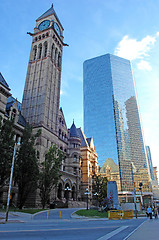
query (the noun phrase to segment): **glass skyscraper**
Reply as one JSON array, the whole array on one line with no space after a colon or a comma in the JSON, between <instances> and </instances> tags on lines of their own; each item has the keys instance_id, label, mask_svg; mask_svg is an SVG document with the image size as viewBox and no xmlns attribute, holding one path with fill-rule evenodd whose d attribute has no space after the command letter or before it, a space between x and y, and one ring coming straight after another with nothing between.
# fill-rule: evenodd
<instances>
[{"instance_id":1,"label":"glass skyscraper","mask_svg":"<svg viewBox=\"0 0 159 240\"><path fill-rule=\"evenodd\" d=\"M146 146L146 150L147 154L149 167L151 180L155 180L154 172L153 167L151 155L150 147L148 146Z\"/></svg>"},{"instance_id":2,"label":"glass skyscraper","mask_svg":"<svg viewBox=\"0 0 159 240\"><path fill-rule=\"evenodd\" d=\"M98 161L102 171L105 171L103 167L106 162L111 163L111 170L115 172L117 168L119 172L121 190L127 190L132 191L132 187L131 164L136 173L139 169L147 169L147 161L141 126L135 87L133 75L130 61L110 54L106 54L86 61L84 63L84 83L83 87L84 93L84 131L87 136L92 136L94 140L96 151L98 155Z\"/></svg>"}]
</instances>

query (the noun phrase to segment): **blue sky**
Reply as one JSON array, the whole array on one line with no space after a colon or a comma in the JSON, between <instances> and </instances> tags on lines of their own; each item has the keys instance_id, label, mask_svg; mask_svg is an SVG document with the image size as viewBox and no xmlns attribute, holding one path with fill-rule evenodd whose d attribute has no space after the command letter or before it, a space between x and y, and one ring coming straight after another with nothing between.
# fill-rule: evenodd
<instances>
[{"instance_id":1,"label":"blue sky","mask_svg":"<svg viewBox=\"0 0 159 240\"><path fill-rule=\"evenodd\" d=\"M150 146L154 166L159 166L158 152L159 144L159 67L159 13L158 15L159 4L159 0L60 0L53 0L54 8L64 28L64 42L70 45L68 47L64 47L62 73L61 102L68 128L72 125L73 118L77 127L83 127L83 95L82 91L83 83L83 62L87 59L108 53L114 54L131 60L135 79L140 111L144 133L145 143ZM22 97L31 45L31 37L25 33L32 32L35 26L35 20L47 10L51 7L52 1L48 0L27 0L23 1L19 0L0 0L0 7L1 11L0 18L0 28L1 32L0 45L0 70L10 87L12 95L21 101Z\"/></svg>"}]
</instances>

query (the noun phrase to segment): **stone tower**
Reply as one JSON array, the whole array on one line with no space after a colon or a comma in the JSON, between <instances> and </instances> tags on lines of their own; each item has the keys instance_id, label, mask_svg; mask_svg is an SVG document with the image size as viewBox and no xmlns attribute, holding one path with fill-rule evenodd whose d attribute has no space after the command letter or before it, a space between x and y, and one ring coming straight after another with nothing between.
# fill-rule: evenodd
<instances>
[{"instance_id":1,"label":"stone tower","mask_svg":"<svg viewBox=\"0 0 159 240\"><path fill-rule=\"evenodd\" d=\"M30 56L27 73L24 91L22 103L22 114L25 118L28 123L35 127L44 127L53 133L57 135L58 127L58 118L60 95L61 75L62 57L63 45L65 45L63 42L63 28L60 22L52 5L50 9L40 16L36 21L36 26L34 29L34 33L28 33L32 38L32 43Z\"/></svg>"}]
</instances>

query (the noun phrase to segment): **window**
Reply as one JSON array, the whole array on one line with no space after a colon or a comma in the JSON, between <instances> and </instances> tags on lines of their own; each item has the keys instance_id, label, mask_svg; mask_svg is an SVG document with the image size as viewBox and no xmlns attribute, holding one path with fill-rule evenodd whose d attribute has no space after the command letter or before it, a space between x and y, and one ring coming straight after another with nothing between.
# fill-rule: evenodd
<instances>
[{"instance_id":1,"label":"window","mask_svg":"<svg viewBox=\"0 0 159 240\"><path fill-rule=\"evenodd\" d=\"M56 64L57 62L57 49L56 47L55 54L55 60L54 58Z\"/></svg>"},{"instance_id":2,"label":"window","mask_svg":"<svg viewBox=\"0 0 159 240\"><path fill-rule=\"evenodd\" d=\"M73 159L75 163L76 161L77 163L77 155L74 155Z\"/></svg>"},{"instance_id":3,"label":"window","mask_svg":"<svg viewBox=\"0 0 159 240\"><path fill-rule=\"evenodd\" d=\"M74 167L74 172L75 176L77 173L77 169L78 168Z\"/></svg>"},{"instance_id":4,"label":"window","mask_svg":"<svg viewBox=\"0 0 159 240\"><path fill-rule=\"evenodd\" d=\"M33 51L33 60L37 59L36 58L37 52L37 46L34 46Z\"/></svg>"},{"instance_id":5,"label":"window","mask_svg":"<svg viewBox=\"0 0 159 240\"><path fill-rule=\"evenodd\" d=\"M58 66L60 69L61 65L61 56L59 52L58 59Z\"/></svg>"},{"instance_id":6,"label":"window","mask_svg":"<svg viewBox=\"0 0 159 240\"><path fill-rule=\"evenodd\" d=\"M42 51L42 44L39 44L38 48L39 50L39 54L38 59L42 58L41 57Z\"/></svg>"},{"instance_id":7,"label":"window","mask_svg":"<svg viewBox=\"0 0 159 240\"><path fill-rule=\"evenodd\" d=\"M16 115L16 109L13 109L11 117L11 121L12 119L14 122Z\"/></svg>"},{"instance_id":8,"label":"window","mask_svg":"<svg viewBox=\"0 0 159 240\"><path fill-rule=\"evenodd\" d=\"M52 60L54 60L54 44L52 44L51 57Z\"/></svg>"},{"instance_id":9,"label":"window","mask_svg":"<svg viewBox=\"0 0 159 240\"><path fill-rule=\"evenodd\" d=\"M48 56L47 55L47 42L45 42L44 45L44 57Z\"/></svg>"}]
</instances>

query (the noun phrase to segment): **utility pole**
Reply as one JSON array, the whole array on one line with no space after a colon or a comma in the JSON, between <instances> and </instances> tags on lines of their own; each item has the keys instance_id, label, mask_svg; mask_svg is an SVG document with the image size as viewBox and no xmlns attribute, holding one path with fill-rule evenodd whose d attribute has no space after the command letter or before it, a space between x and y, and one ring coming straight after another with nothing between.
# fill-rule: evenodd
<instances>
[{"instance_id":1,"label":"utility pole","mask_svg":"<svg viewBox=\"0 0 159 240\"><path fill-rule=\"evenodd\" d=\"M12 161L11 172L10 176L10 180L8 194L7 206L6 211L6 216L5 220L7 223L8 219L9 205L10 201L11 190L12 184L13 174L14 164L16 151L16 147L17 143L15 141L14 150Z\"/></svg>"},{"instance_id":2,"label":"utility pole","mask_svg":"<svg viewBox=\"0 0 159 240\"><path fill-rule=\"evenodd\" d=\"M135 216L137 219L137 213L136 200L136 191L134 183L134 179L133 170L133 166L131 161L131 168L132 178L133 188L134 198L135 212Z\"/></svg>"}]
</instances>

